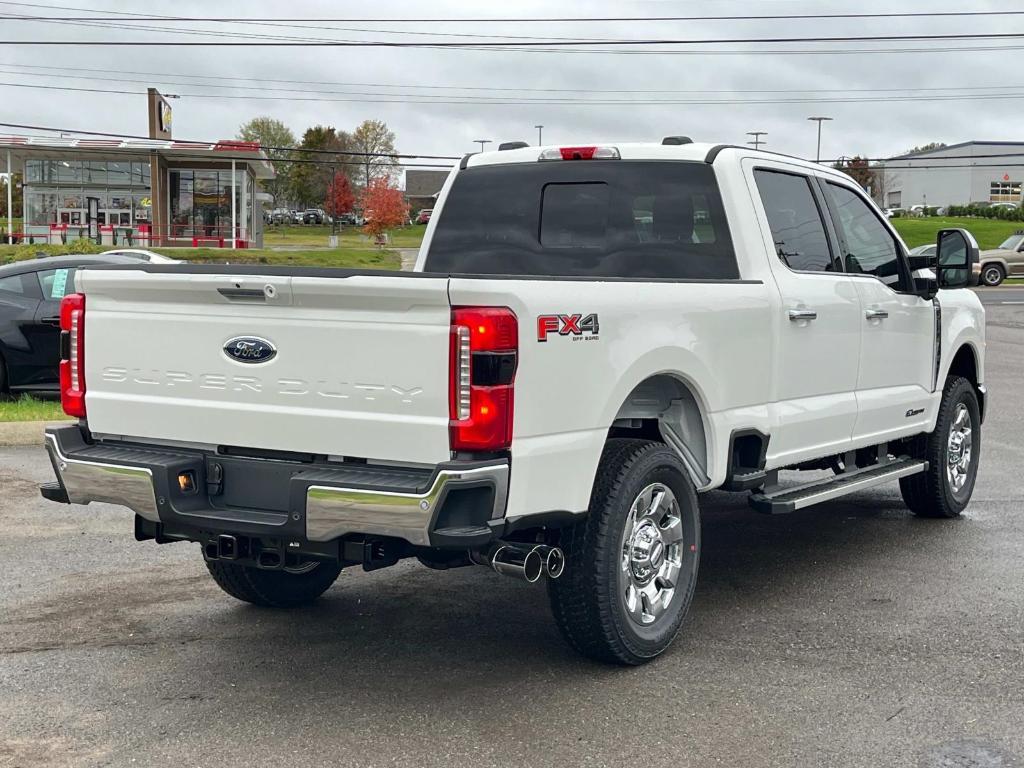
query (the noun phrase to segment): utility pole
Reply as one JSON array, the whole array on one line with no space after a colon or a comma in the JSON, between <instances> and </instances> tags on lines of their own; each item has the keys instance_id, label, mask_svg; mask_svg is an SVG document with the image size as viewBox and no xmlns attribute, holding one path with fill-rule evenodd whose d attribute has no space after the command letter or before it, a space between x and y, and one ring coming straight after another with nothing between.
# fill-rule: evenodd
<instances>
[{"instance_id":1,"label":"utility pole","mask_svg":"<svg viewBox=\"0 0 1024 768\"><path fill-rule=\"evenodd\" d=\"M754 138L746 143L754 145L755 150L759 149L760 145L768 143L760 138L762 136L767 135L767 132L759 131L755 131L746 133Z\"/></svg>"},{"instance_id":2,"label":"utility pole","mask_svg":"<svg viewBox=\"0 0 1024 768\"><path fill-rule=\"evenodd\" d=\"M542 139L542 135L543 125L538 124L534 126L538 132L538 146L541 146L543 144Z\"/></svg>"},{"instance_id":3,"label":"utility pole","mask_svg":"<svg viewBox=\"0 0 1024 768\"><path fill-rule=\"evenodd\" d=\"M832 121L834 118L821 116L813 116L806 118L810 121L815 121L817 124L817 137L816 162L820 163L821 135L821 126L823 121Z\"/></svg>"},{"instance_id":4,"label":"utility pole","mask_svg":"<svg viewBox=\"0 0 1024 768\"><path fill-rule=\"evenodd\" d=\"M475 143L479 143L480 145L480 151L483 152L484 150L484 146L489 143L492 143L492 140L474 140Z\"/></svg>"}]
</instances>

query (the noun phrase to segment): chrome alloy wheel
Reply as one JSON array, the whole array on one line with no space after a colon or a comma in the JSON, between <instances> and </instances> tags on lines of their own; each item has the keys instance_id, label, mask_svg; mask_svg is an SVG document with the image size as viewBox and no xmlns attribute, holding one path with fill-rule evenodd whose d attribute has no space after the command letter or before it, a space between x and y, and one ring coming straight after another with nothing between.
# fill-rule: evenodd
<instances>
[{"instance_id":1,"label":"chrome alloy wheel","mask_svg":"<svg viewBox=\"0 0 1024 768\"><path fill-rule=\"evenodd\" d=\"M959 493L964 487L968 480L972 455L973 440L972 435L972 422L967 406L963 403L958 403L954 412L947 443L947 453L946 474L949 485L954 494Z\"/></svg>"},{"instance_id":2,"label":"chrome alloy wheel","mask_svg":"<svg viewBox=\"0 0 1024 768\"><path fill-rule=\"evenodd\" d=\"M684 532L679 504L674 492L662 483L653 483L642 490L631 505L622 536L620 570L618 582L623 605L631 619L642 626L651 626L666 612L675 595L683 560Z\"/></svg>"}]
</instances>

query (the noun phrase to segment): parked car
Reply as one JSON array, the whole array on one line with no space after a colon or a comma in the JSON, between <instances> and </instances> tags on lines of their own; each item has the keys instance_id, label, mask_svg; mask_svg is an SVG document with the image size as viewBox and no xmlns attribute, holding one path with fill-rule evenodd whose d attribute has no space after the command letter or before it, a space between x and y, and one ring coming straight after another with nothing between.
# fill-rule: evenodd
<instances>
[{"instance_id":1,"label":"parked car","mask_svg":"<svg viewBox=\"0 0 1024 768\"><path fill-rule=\"evenodd\" d=\"M106 251L101 255L108 256L124 256L150 263L183 263L183 260L173 258L154 252L143 249L115 249L117 250Z\"/></svg>"},{"instance_id":2,"label":"parked car","mask_svg":"<svg viewBox=\"0 0 1024 768\"><path fill-rule=\"evenodd\" d=\"M991 287L998 286L1008 276L1024 276L1024 231L1019 231L1006 239L998 248L981 251L978 263L974 269L978 284Z\"/></svg>"},{"instance_id":3,"label":"parked car","mask_svg":"<svg viewBox=\"0 0 1024 768\"><path fill-rule=\"evenodd\" d=\"M60 390L58 373L60 328L59 317L61 300L67 293L74 293L74 281L77 270L82 267L109 264L136 265L145 261L140 256L107 253L98 255L74 255L33 259L0 266L0 392L31 392L56 393Z\"/></svg>"},{"instance_id":4,"label":"parked car","mask_svg":"<svg viewBox=\"0 0 1024 768\"><path fill-rule=\"evenodd\" d=\"M909 256L917 256L930 258L935 256L936 252L936 244L927 244L913 248L909 252Z\"/></svg>"},{"instance_id":5,"label":"parked car","mask_svg":"<svg viewBox=\"0 0 1024 768\"><path fill-rule=\"evenodd\" d=\"M421 209L416 218L415 223L424 225L429 222L433 211L433 209Z\"/></svg>"},{"instance_id":6,"label":"parked car","mask_svg":"<svg viewBox=\"0 0 1024 768\"><path fill-rule=\"evenodd\" d=\"M852 178L823 165L750 149L707 144L587 146L472 154L454 169L436 206L439 217L412 274L244 265L156 269L127 281L115 270L84 270L64 306L68 375L90 376L84 393L72 380L61 395L65 411L80 421L47 430L45 441L58 480L40 488L53 501L118 503L134 510L134 538L162 543L197 541L212 579L234 599L279 608L312 602L348 567L384 568L408 557L440 570L478 564L529 583L545 579L555 621L574 649L600 661L636 665L660 655L678 634L694 595L702 549L699 491L743 492L756 511L778 515L898 480L905 505L922 518L956 518L970 501L978 470L985 401L985 308L967 285L978 247L964 229L940 231L935 280L913 280L902 239ZM807 469L832 472L788 486L778 473ZM650 211L651 226L641 237L633 219L636 210ZM889 539L887 562L898 561L898 545ZM504 590L491 601L522 596Z\"/></svg>"},{"instance_id":7,"label":"parked car","mask_svg":"<svg viewBox=\"0 0 1024 768\"><path fill-rule=\"evenodd\" d=\"M327 223L327 214L321 209L306 209L302 215L302 223L309 225L310 224L322 225L322 224Z\"/></svg>"},{"instance_id":8,"label":"parked car","mask_svg":"<svg viewBox=\"0 0 1024 768\"><path fill-rule=\"evenodd\" d=\"M292 212L286 208L275 208L270 214L270 222L276 225L289 224L294 223L294 218Z\"/></svg>"},{"instance_id":9,"label":"parked car","mask_svg":"<svg viewBox=\"0 0 1024 768\"><path fill-rule=\"evenodd\" d=\"M1012 202L994 202L989 206L993 208L1016 209L1020 206L1016 203Z\"/></svg>"},{"instance_id":10,"label":"parked car","mask_svg":"<svg viewBox=\"0 0 1024 768\"><path fill-rule=\"evenodd\" d=\"M338 220L339 224L353 226L361 226L363 222L360 216L354 212L346 212L338 215Z\"/></svg>"}]
</instances>

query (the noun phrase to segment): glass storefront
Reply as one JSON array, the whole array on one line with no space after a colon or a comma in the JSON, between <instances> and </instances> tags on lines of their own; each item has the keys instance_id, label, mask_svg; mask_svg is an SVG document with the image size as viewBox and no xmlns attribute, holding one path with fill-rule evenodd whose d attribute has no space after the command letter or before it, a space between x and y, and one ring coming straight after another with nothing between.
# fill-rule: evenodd
<instances>
[{"instance_id":1,"label":"glass storefront","mask_svg":"<svg viewBox=\"0 0 1024 768\"><path fill-rule=\"evenodd\" d=\"M201 170L171 169L170 174L170 208L172 237L181 238L204 237L221 237L230 239L232 206L231 199L231 170ZM235 201L238 236L246 240L246 233L252 231L252 177L244 169L236 171Z\"/></svg>"},{"instance_id":2,"label":"glass storefront","mask_svg":"<svg viewBox=\"0 0 1024 768\"><path fill-rule=\"evenodd\" d=\"M98 224L130 227L151 221L150 166L149 161L128 161L25 160L24 222L27 227L47 227L51 224L60 223L76 226L86 226L89 198L98 200Z\"/></svg>"},{"instance_id":3,"label":"glass storefront","mask_svg":"<svg viewBox=\"0 0 1024 768\"><path fill-rule=\"evenodd\" d=\"M137 237L139 224L153 224L151 164L145 159L110 160L26 159L24 163L24 223L26 231L44 234L55 224L67 224L69 238L85 236L90 224L88 214L91 204L95 205L98 226L116 226L115 239ZM168 198L162 211L170 216L152 235L162 239L185 240L204 237L231 240L232 199L232 173L230 168L201 169L172 168L167 171ZM262 227L254 217L259 215L254 177L245 163L240 163L235 172L234 200L238 238L244 242L259 241Z\"/></svg>"}]
</instances>

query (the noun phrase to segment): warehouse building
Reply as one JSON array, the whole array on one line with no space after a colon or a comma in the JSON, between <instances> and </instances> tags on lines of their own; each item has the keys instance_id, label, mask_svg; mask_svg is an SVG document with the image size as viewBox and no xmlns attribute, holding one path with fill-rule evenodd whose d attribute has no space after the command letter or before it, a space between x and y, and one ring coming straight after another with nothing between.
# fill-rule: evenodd
<instances>
[{"instance_id":1,"label":"warehouse building","mask_svg":"<svg viewBox=\"0 0 1024 768\"><path fill-rule=\"evenodd\" d=\"M942 207L972 203L1008 203L1021 204L1024 178L1024 142L986 141L970 141L889 158L876 175L877 188L873 192L880 205L892 209L909 209L916 205Z\"/></svg>"}]
</instances>

